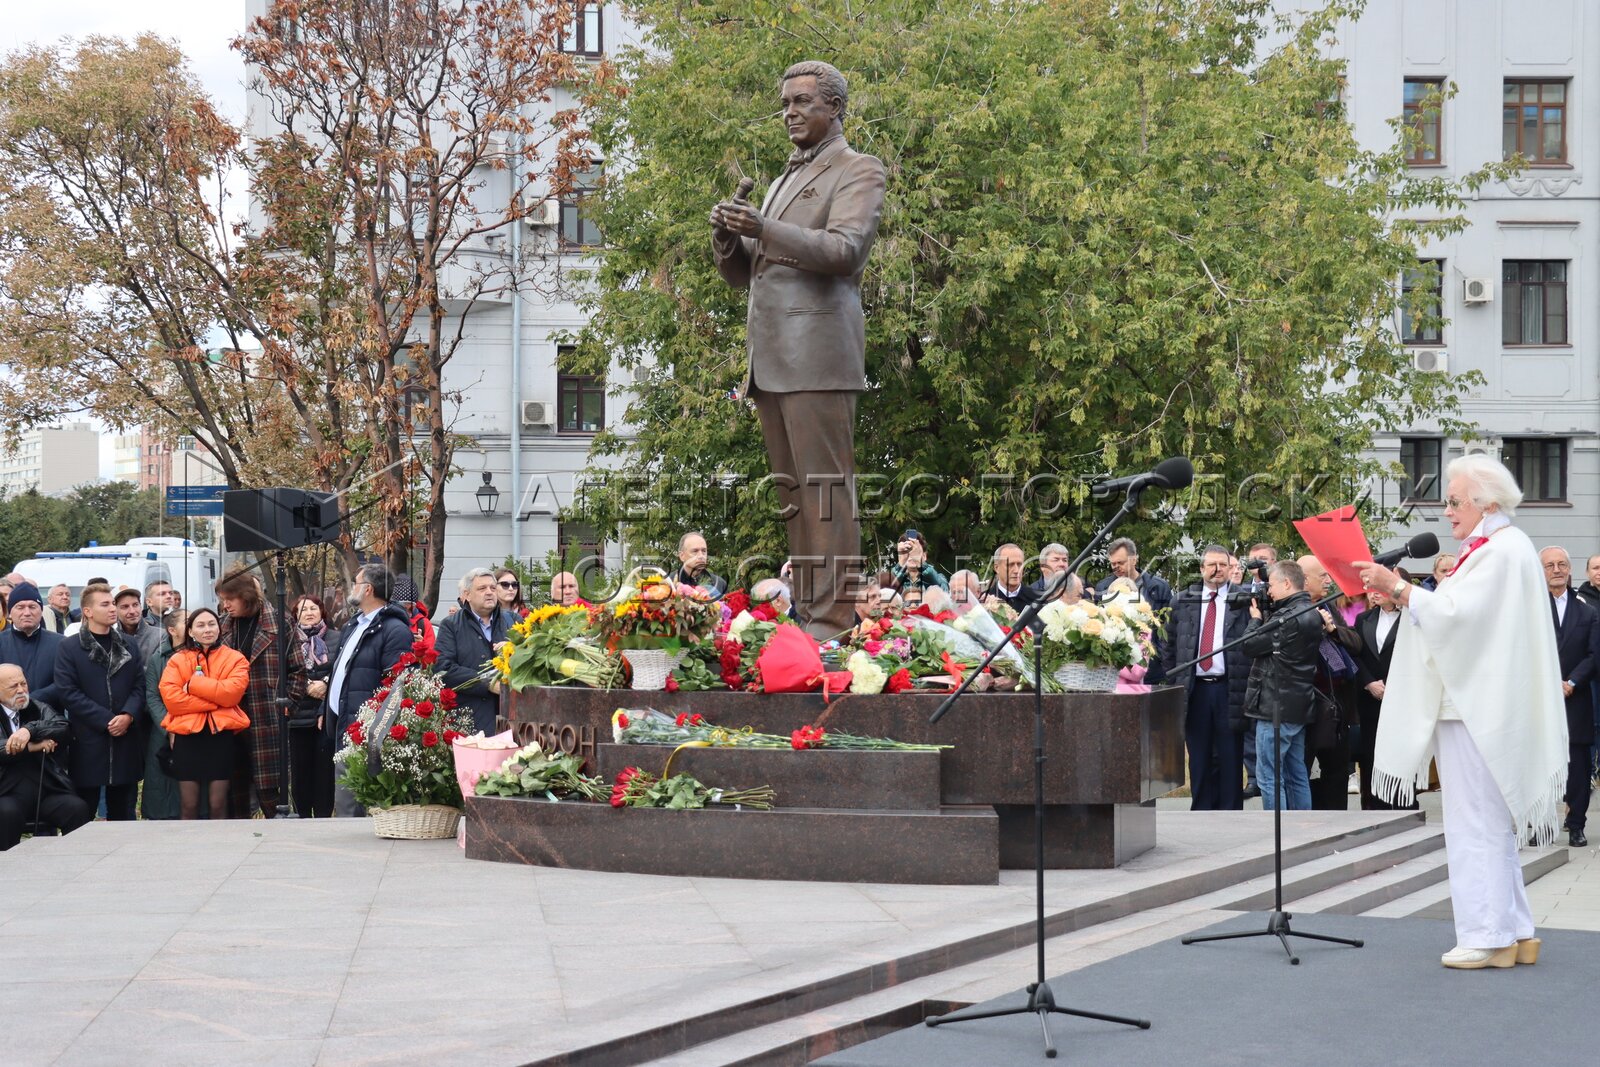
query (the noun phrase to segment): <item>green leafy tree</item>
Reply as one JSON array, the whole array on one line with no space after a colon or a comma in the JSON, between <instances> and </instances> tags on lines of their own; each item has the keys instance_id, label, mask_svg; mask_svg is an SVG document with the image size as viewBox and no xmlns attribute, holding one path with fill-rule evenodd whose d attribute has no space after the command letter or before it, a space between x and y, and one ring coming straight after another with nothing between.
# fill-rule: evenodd
<instances>
[{"instance_id":1,"label":"green leafy tree","mask_svg":"<svg viewBox=\"0 0 1600 1067\"><path fill-rule=\"evenodd\" d=\"M1104 516L1084 502L1084 480L1187 454L1201 473L1191 492L1163 496L1126 527L1154 558L1182 538L1292 541L1289 520L1352 498L1351 483L1378 472L1362 455L1376 431L1430 420L1456 433L1459 378L1414 373L1393 334L1400 276L1425 238L1460 230L1462 196L1489 172L1454 180L1408 173L1401 126L1391 150L1363 151L1336 107L1343 71L1321 46L1358 4L1335 3L1275 31L1261 0L1014 0L970 5L896 0L868 5L832 0L800 5L709 0L692 5L642 0L645 47L619 57L627 97L601 101L590 125L614 165L596 209L609 246L592 277L591 321L576 355L583 369L646 368L622 431L596 437L595 463L626 472L597 482L581 503L587 521L664 556L684 527L703 526L719 549L783 557L783 528L756 485L768 468L753 410L732 395L744 372L744 297L717 277L709 247L708 209L748 173L761 196L790 151L775 114L778 75L790 62L817 57L840 67L852 84L846 139L888 166L886 211L864 283L869 389L860 400L857 441L867 551L878 551L909 521L929 536L937 562L986 557L1000 541L1083 543Z\"/></svg>"},{"instance_id":2,"label":"green leafy tree","mask_svg":"<svg viewBox=\"0 0 1600 1067\"><path fill-rule=\"evenodd\" d=\"M63 496L45 496L34 490L0 497L0 566L9 571L16 562L47 551L72 551L94 542L104 545L125 543L131 537L156 536L163 504L160 493L154 489L139 489L131 483L117 481L79 486Z\"/></svg>"}]
</instances>

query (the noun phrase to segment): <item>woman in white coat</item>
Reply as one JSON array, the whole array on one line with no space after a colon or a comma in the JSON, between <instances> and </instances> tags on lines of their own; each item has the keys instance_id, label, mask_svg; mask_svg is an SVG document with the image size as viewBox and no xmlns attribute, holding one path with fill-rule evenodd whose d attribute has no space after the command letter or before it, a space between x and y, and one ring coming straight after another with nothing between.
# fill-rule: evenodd
<instances>
[{"instance_id":1,"label":"woman in white coat","mask_svg":"<svg viewBox=\"0 0 1600 1067\"><path fill-rule=\"evenodd\" d=\"M1386 591L1408 609L1397 636L1376 742L1373 793L1398 806L1408 805L1436 757L1442 794L1445 835L1457 946L1441 958L1446 968L1473 969L1535 963L1539 953L1518 857L1519 843L1547 843L1557 835L1565 783L1567 728L1549 596L1535 547L1510 521L1522 494L1509 470L1491 458L1470 454L1448 465L1446 516L1462 546L1455 568L1431 591L1411 586L1392 571L1372 563L1356 564L1367 587Z\"/></svg>"}]
</instances>

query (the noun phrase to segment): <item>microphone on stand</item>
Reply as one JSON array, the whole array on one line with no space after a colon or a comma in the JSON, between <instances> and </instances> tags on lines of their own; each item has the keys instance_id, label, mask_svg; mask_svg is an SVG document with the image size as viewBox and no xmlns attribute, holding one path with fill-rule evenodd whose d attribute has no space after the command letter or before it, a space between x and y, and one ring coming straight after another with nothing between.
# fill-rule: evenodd
<instances>
[{"instance_id":1,"label":"microphone on stand","mask_svg":"<svg viewBox=\"0 0 1600 1067\"><path fill-rule=\"evenodd\" d=\"M1437 536L1431 532L1425 532L1412 536L1404 546L1374 556L1374 562L1386 567L1393 567L1401 560L1406 558L1421 559L1431 557L1437 554L1440 546Z\"/></svg>"},{"instance_id":2,"label":"microphone on stand","mask_svg":"<svg viewBox=\"0 0 1600 1067\"><path fill-rule=\"evenodd\" d=\"M1107 500L1124 491L1136 492L1152 485L1167 489L1181 489L1191 485L1194 475L1194 467L1188 458L1179 456L1170 458L1158 464L1149 472L1110 479L1096 484L1091 489L1091 498L1098 500Z\"/></svg>"}]
</instances>

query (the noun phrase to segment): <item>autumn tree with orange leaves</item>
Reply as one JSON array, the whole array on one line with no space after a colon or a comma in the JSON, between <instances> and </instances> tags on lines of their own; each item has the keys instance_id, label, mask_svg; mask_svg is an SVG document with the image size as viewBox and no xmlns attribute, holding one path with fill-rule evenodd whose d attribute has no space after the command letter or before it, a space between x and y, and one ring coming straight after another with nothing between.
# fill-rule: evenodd
<instances>
[{"instance_id":1,"label":"autumn tree with orange leaves","mask_svg":"<svg viewBox=\"0 0 1600 1067\"><path fill-rule=\"evenodd\" d=\"M445 368L478 323L520 292L554 292L564 283L534 242L514 257L508 231L572 186L591 161L575 110L558 105L608 88L608 67L579 64L559 46L577 10L570 0L280 0L234 44L250 65L252 107L270 132L247 146L204 96L176 50L164 41L91 39L76 49L36 49L10 57L0 71L0 354L14 371L0 387L24 422L50 421L72 411L92 411L119 427L144 422L196 436L234 487L293 484L340 492L360 532L345 544L347 565L360 547L375 550L393 569L417 571L426 601L437 602L445 544L443 493L458 440L451 427L460 396L445 389ZM252 193L248 219L225 200L228 172L243 167ZM409 557L412 542L426 544L420 561Z\"/></svg>"}]
</instances>

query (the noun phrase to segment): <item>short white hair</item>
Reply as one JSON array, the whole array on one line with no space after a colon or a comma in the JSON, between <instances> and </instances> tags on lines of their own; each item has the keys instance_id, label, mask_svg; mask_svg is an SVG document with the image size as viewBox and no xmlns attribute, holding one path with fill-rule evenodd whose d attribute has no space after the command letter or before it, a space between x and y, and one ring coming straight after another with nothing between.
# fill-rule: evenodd
<instances>
[{"instance_id":1,"label":"short white hair","mask_svg":"<svg viewBox=\"0 0 1600 1067\"><path fill-rule=\"evenodd\" d=\"M459 591L463 594L469 593L475 581L483 577L495 578L495 572L487 568L477 567L469 570L459 579Z\"/></svg>"},{"instance_id":2,"label":"short white hair","mask_svg":"<svg viewBox=\"0 0 1600 1067\"><path fill-rule=\"evenodd\" d=\"M1050 554L1055 553L1070 557L1070 553L1066 546L1059 543L1051 543L1046 545L1040 550L1037 561L1042 565Z\"/></svg>"},{"instance_id":3,"label":"short white hair","mask_svg":"<svg viewBox=\"0 0 1600 1067\"><path fill-rule=\"evenodd\" d=\"M751 591L751 599L757 604L770 602L780 597L789 598L789 591L786 585L780 580L776 578L766 578L756 583Z\"/></svg>"},{"instance_id":4,"label":"short white hair","mask_svg":"<svg viewBox=\"0 0 1600 1067\"><path fill-rule=\"evenodd\" d=\"M1522 501L1523 495L1513 475L1501 462L1483 454L1468 454L1454 460L1446 467L1446 484L1460 477L1468 483L1470 500L1477 506L1486 510L1492 506L1497 506L1500 512L1509 517L1515 515L1515 509Z\"/></svg>"}]
</instances>

